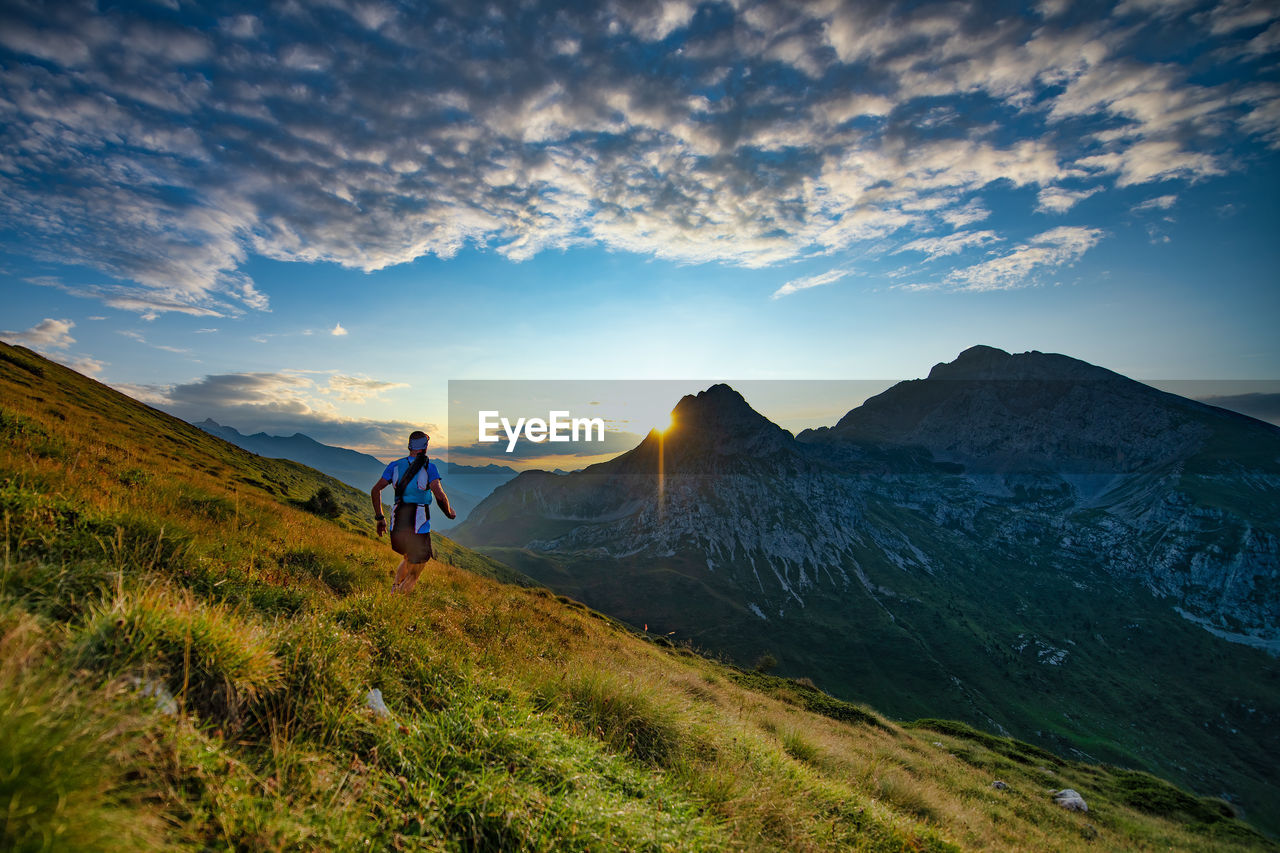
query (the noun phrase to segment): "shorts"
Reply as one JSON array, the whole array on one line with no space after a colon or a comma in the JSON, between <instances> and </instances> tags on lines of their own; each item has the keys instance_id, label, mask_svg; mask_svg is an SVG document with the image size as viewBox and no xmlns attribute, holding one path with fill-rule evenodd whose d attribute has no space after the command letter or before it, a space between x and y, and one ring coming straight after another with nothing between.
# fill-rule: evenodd
<instances>
[{"instance_id":1,"label":"shorts","mask_svg":"<svg viewBox=\"0 0 1280 853\"><path fill-rule=\"evenodd\" d=\"M390 536L391 546L395 552L403 555L409 563L424 563L431 559L433 554L430 532L416 533L416 526L418 505L414 504L397 504L394 511L394 520Z\"/></svg>"}]
</instances>

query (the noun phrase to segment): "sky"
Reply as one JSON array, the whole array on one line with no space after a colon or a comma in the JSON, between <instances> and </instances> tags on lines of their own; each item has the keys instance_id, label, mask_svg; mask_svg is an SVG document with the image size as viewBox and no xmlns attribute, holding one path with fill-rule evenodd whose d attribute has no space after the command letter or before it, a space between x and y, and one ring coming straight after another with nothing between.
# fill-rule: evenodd
<instances>
[{"instance_id":1,"label":"sky","mask_svg":"<svg viewBox=\"0 0 1280 853\"><path fill-rule=\"evenodd\" d=\"M92 3L9 0L0 7L0 340L25 345L180 417L315 439L392 457L417 426L447 443L450 380L887 380L919 377L973 344L1064 353L1140 379L1277 381L1280 368L1280 6L1268 0L1121 0L1117 2L776 2L423 3L374 0Z\"/></svg>"}]
</instances>

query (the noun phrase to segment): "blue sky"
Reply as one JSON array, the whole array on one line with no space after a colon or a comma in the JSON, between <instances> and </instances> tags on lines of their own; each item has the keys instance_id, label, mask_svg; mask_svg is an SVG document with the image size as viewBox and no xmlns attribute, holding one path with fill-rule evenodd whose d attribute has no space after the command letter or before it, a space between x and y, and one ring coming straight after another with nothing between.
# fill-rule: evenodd
<instances>
[{"instance_id":1,"label":"blue sky","mask_svg":"<svg viewBox=\"0 0 1280 853\"><path fill-rule=\"evenodd\" d=\"M11 3L0 11L0 338L29 346L178 415L393 454L412 426L445 427L448 379L817 379L917 377L973 344L1063 352L1141 379L1280 379L1280 157L1280 6L1259 0L1122 0L1118 3L658 2L433 4L366 0L266 3Z\"/></svg>"}]
</instances>

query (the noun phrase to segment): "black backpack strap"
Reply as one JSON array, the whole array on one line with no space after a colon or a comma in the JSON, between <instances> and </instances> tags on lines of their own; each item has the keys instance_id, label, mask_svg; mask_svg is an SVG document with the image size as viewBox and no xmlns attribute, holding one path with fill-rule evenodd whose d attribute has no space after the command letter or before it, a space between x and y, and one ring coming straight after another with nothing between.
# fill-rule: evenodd
<instances>
[{"instance_id":1,"label":"black backpack strap","mask_svg":"<svg viewBox=\"0 0 1280 853\"><path fill-rule=\"evenodd\" d=\"M395 501L398 505L402 500L407 486L428 462L427 454L423 453L413 459L406 471L399 479L395 485Z\"/></svg>"}]
</instances>

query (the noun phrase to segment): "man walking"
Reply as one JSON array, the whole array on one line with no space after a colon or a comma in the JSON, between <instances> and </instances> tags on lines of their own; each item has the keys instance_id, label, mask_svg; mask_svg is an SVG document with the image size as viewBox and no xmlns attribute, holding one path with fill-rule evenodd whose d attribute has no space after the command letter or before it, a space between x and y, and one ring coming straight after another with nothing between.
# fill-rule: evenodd
<instances>
[{"instance_id":1,"label":"man walking","mask_svg":"<svg viewBox=\"0 0 1280 853\"><path fill-rule=\"evenodd\" d=\"M410 455L389 464L370 491L379 538L386 532L387 526L380 494L386 486L394 484L395 492L391 530L392 550L404 556L395 574L392 591L407 594L411 591L424 567L433 555L430 533L430 503L433 496L440 509L451 519L457 518L442 487L437 466L428 460L426 453L429 438L424 432L414 431L409 438L408 448Z\"/></svg>"}]
</instances>

